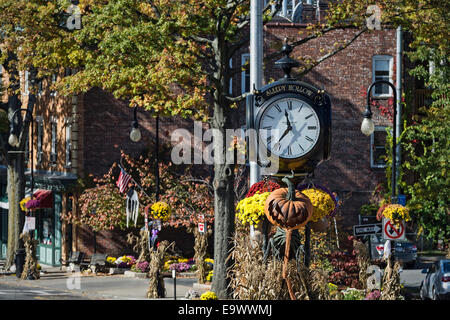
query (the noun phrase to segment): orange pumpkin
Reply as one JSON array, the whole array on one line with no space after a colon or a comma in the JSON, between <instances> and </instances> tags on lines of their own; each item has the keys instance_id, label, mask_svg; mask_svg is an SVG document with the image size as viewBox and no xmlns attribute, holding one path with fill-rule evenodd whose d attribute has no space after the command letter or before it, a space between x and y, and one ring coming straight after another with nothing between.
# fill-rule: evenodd
<instances>
[{"instance_id":1,"label":"orange pumpkin","mask_svg":"<svg viewBox=\"0 0 450 320\"><path fill-rule=\"evenodd\" d=\"M289 192L289 188L281 188L272 192L267 199L265 203L265 215L272 224L285 229L298 229L306 225L307 222L311 219L313 211L313 206L308 197L297 190ZM293 195L295 191L295 197Z\"/></svg>"}]
</instances>

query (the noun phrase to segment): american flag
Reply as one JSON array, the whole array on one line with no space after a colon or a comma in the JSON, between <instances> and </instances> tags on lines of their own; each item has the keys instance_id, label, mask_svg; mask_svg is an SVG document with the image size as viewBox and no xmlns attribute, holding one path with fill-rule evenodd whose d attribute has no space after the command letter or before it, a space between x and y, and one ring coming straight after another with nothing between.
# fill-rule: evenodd
<instances>
[{"instance_id":1,"label":"american flag","mask_svg":"<svg viewBox=\"0 0 450 320\"><path fill-rule=\"evenodd\" d=\"M116 184L119 188L119 190L121 193L125 192L126 189L130 180L131 180L131 176L125 172L126 171L121 168L120 167L121 171L119 177L119 178Z\"/></svg>"}]
</instances>

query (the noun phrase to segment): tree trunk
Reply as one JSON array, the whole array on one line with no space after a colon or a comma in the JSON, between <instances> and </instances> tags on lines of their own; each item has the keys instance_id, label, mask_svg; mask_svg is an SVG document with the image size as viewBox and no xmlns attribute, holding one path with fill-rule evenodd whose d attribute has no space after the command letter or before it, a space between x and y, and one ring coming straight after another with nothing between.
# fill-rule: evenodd
<instances>
[{"instance_id":1,"label":"tree trunk","mask_svg":"<svg viewBox=\"0 0 450 320\"><path fill-rule=\"evenodd\" d=\"M14 259L16 250L23 247L23 242L19 237L24 225L24 214L20 207L20 201L24 198L25 193L24 159L23 154L12 154L13 159L10 159L7 170L8 186L7 184L9 206L8 219L8 237L6 267L8 270L14 263Z\"/></svg>"}]
</instances>

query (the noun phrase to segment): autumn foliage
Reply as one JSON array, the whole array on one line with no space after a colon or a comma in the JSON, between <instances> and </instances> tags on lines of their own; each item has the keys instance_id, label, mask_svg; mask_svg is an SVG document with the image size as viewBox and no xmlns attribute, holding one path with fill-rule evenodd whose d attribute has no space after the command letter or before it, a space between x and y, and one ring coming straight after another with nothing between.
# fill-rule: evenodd
<instances>
[{"instance_id":1,"label":"autumn foliage","mask_svg":"<svg viewBox=\"0 0 450 320\"><path fill-rule=\"evenodd\" d=\"M178 173L170 162L166 163L159 162L160 188L160 200L169 204L172 210L171 218L164 224L176 227L189 227L197 224L199 214L204 215L207 226L211 227L214 219L212 194L209 180L190 176L188 170L182 173ZM101 178L93 178L96 185L83 191L79 197L80 209L80 215L75 215L71 212L64 216L64 219L73 223L86 225L97 231L103 230L126 229L126 193L120 193L116 183L120 171L117 163L114 163L108 172ZM126 171L140 187L135 187L139 197L140 206L137 227L142 227L144 223L145 207L156 202L155 193L155 162L141 156L135 159L128 155L122 153L122 163ZM130 182L129 187L133 186L134 182Z\"/></svg>"}]
</instances>

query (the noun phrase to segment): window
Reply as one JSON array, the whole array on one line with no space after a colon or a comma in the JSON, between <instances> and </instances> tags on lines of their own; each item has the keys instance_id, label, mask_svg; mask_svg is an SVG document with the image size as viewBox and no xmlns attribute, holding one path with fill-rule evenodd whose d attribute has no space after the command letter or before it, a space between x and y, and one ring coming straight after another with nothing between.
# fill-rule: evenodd
<instances>
[{"instance_id":1,"label":"window","mask_svg":"<svg viewBox=\"0 0 450 320\"><path fill-rule=\"evenodd\" d=\"M37 131L37 164L38 164L42 163L43 147L43 121L42 117L38 116L36 117Z\"/></svg>"},{"instance_id":2,"label":"window","mask_svg":"<svg viewBox=\"0 0 450 320\"><path fill-rule=\"evenodd\" d=\"M57 157L57 119L52 119L51 124L51 148L50 161L52 165L56 165Z\"/></svg>"},{"instance_id":3,"label":"window","mask_svg":"<svg viewBox=\"0 0 450 320\"><path fill-rule=\"evenodd\" d=\"M376 126L374 131L371 136L371 149L370 154L371 164L371 168L386 168L386 162L385 158L386 154L386 144L387 134L386 129L389 127L381 126Z\"/></svg>"},{"instance_id":4,"label":"window","mask_svg":"<svg viewBox=\"0 0 450 320\"><path fill-rule=\"evenodd\" d=\"M241 93L251 92L250 91L250 70L249 66L250 58L250 54L243 54L241 58L241 65L243 69L241 75Z\"/></svg>"},{"instance_id":5,"label":"window","mask_svg":"<svg viewBox=\"0 0 450 320\"><path fill-rule=\"evenodd\" d=\"M378 55L373 57L372 66L373 73L372 76L372 81L384 80L392 82L393 70L393 57L385 55ZM392 90L389 85L385 84L378 84L374 86L372 94L373 97L390 97L392 94Z\"/></svg>"},{"instance_id":6,"label":"window","mask_svg":"<svg viewBox=\"0 0 450 320\"><path fill-rule=\"evenodd\" d=\"M71 132L72 126L69 121L66 122L65 135L65 166L68 168L72 167L71 166L71 158L72 154L71 149Z\"/></svg>"},{"instance_id":7,"label":"window","mask_svg":"<svg viewBox=\"0 0 450 320\"><path fill-rule=\"evenodd\" d=\"M29 71L28 71L23 72L25 73L21 72L21 76L22 74L24 78L24 88L23 95L27 95L29 94L30 82L30 75Z\"/></svg>"},{"instance_id":8,"label":"window","mask_svg":"<svg viewBox=\"0 0 450 320\"><path fill-rule=\"evenodd\" d=\"M52 86L56 83L57 79L57 75L56 74L52 74L51 79L51 86ZM52 96L56 96L56 91L52 88L50 92L51 97Z\"/></svg>"}]
</instances>

